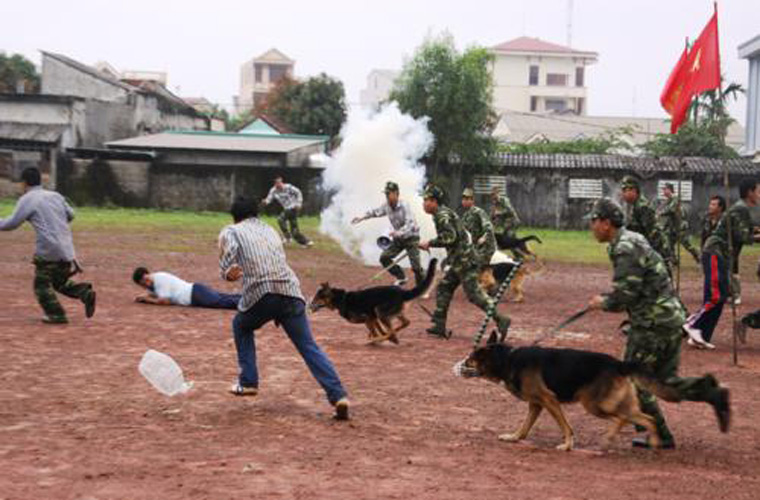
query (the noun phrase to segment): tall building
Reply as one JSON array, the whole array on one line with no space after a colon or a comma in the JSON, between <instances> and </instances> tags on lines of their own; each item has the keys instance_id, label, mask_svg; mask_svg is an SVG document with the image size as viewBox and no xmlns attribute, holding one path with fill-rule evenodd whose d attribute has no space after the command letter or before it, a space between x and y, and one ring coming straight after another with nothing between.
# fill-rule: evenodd
<instances>
[{"instance_id":1,"label":"tall building","mask_svg":"<svg viewBox=\"0 0 760 500\"><path fill-rule=\"evenodd\" d=\"M234 98L236 111L238 113L250 110L257 104L261 102L278 82L285 77L293 78L295 61L289 58L277 49L273 48L263 54L248 61L241 66L239 95Z\"/></svg>"},{"instance_id":2,"label":"tall building","mask_svg":"<svg viewBox=\"0 0 760 500\"><path fill-rule=\"evenodd\" d=\"M493 103L497 111L516 111L534 113L572 113L586 116L588 104L586 67L596 62L598 54L594 52L582 51L540 40L536 38L522 37L491 47L491 52L494 56L493 69L494 84Z\"/></svg>"},{"instance_id":3,"label":"tall building","mask_svg":"<svg viewBox=\"0 0 760 500\"><path fill-rule=\"evenodd\" d=\"M747 90L747 108L744 152L748 155L756 155L760 158L760 117L760 35L759 35L739 46L738 51L741 58L748 59L749 63L749 74Z\"/></svg>"},{"instance_id":4,"label":"tall building","mask_svg":"<svg viewBox=\"0 0 760 500\"><path fill-rule=\"evenodd\" d=\"M373 69L369 74L367 78L367 88L360 90L360 104L365 107L376 107L381 102L387 99L400 72L395 70Z\"/></svg>"}]
</instances>

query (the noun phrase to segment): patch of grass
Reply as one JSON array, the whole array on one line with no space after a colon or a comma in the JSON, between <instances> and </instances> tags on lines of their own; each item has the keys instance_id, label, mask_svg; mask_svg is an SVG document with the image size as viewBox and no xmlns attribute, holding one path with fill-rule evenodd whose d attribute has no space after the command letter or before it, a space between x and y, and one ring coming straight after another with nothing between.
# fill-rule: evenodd
<instances>
[{"instance_id":1,"label":"patch of grass","mask_svg":"<svg viewBox=\"0 0 760 500\"><path fill-rule=\"evenodd\" d=\"M193 238L201 237L215 238L221 228L232 222L229 214L218 212L197 212L185 210L169 210L91 207L77 207L73 230L86 232L109 231L130 232L136 234L167 233L174 235L188 234ZM595 241L590 231L557 230L538 228L521 228L519 232L521 236L536 234L544 243L530 242L534 251L547 261L584 264L608 264L607 247ZM334 241L319 234L319 216L299 217L299 224L303 232L314 240L316 248L333 253L341 252L340 246ZM165 242L155 241L162 250L193 251L193 245L183 241ZM743 268L751 263L760 255L760 245L747 247L743 252ZM12 199L0 199L0 217L7 217L12 211L16 201ZM682 270L697 271L698 267L689 254L684 251L682 255ZM276 217L264 216L263 220L277 229ZM26 230L32 229L26 224Z\"/></svg>"}]
</instances>

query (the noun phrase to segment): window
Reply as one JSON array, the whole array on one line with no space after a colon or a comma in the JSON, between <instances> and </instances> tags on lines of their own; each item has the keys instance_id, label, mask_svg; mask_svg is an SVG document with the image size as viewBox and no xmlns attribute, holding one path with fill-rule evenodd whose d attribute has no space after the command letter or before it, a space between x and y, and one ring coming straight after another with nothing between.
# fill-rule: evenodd
<instances>
[{"instance_id":1,"label":"window","mask_svg":"<svg viewBox=\"0 0 760 500\"><path fill-rule=\"evenodd\" d=\"M601 179L570 179L569 182L568 197L571 199L597 199L603 197L603 185Z\"/></svg>"},{"instance_id":2,"label":"window","mask_svg":"<svg viewBox=\"0 0 760 500\"><path fill-rule=\"evenodd\" d=\"M565 111L567 108L567 101L564 99L545 99L545 107L546 111L561 112Z\"/></svg>"},{"instance_id":3,"label":"window","mask_svg":"<svg viewBox=\"0 0 760 500\"><path fill-rule=\"evenodd\" d=\"M270 77L270 83L276 83L284 77L287 76L288 70L288 66L282 65L270 65L269 69Z\"/></svg>"},{"instance_id":4,"label":"window","mask_svg":"<svg viewBox=\"0 0 760 500\"><path fill-rule=\"evenodd\" d=\"M585 99L586 98L577 98L576 103L576 109L575 111L577 115L581 115L584 113Z\"/></svg>"},{"instance_id":5,"label":"window","mask_svg":"<svg viewBox=\"0 0 760 500\"><path fill-rule=\"evenodd\" d=\"M682 181L680 190L681 198L682 202L692 202L692 195L693 181ZM672 183L674 186L676 191L676 195L680 194L679 193L679 180L659 180L657 188L657 199L664 199L663 192L664 185L667 183Z\"/></svg>"},{"instance_id":6,"label":"window","mask_svg":"<svg viewBox=\"0 0 760 500\"><path fill-rule=\"evenodd\" d=\"M262 81L262 66L258 65L254 65L255 73L255 82L257 83L261 83Z\"/></svg>"},{"instance_id":7,"label":"window","mask_svg":"<svg viewBox=\"0 0 760 500\"><path fill-rule=\"evenodd\" d=\"M578 87L583 87L584 85L584 67L577 67L575 71L575 86Z\"/></svg>"},{"instance_id":8,"label":"window","mask_svg":"<svg viewBox=\"0 0 760 500\"><path fill-rule=\"evenodd\" d=\"M567 86L568 75L564 74L560 74L549 73L547 76L547 86Z\"/></svg>"},{"instance_id":9,"label":"window","mask_svg":"<svg viewBox=\"0 0 760 500\"><path fill-rule=\"evenodd\" d=\"M533 86L537 86L539 83L539 66L535 65L531 65L529 69L529 85Z\"/></svg>"},{"instance_id":10,"label":"window","mask_svg":"<svg viewBox=\"0 0 760 500\"><path fill-rule=\"evenodd\" d=\"M538 108L538 97L536 96L531 96L530 99L530 111L532 112L536 112Z\"/></svg>"},{"instance_id":11,"label":"window","mask_svg":"<svg viewBox=\"0 0 760 500\"><path fill-rule=\"evenodd\" d=\"M506 190L507 180L505 176L498 176L476 175L473 179L473 187L475 194L490 194L494 187L498 187L501 194L505 194Z\"/></svg>"}]
</instances>

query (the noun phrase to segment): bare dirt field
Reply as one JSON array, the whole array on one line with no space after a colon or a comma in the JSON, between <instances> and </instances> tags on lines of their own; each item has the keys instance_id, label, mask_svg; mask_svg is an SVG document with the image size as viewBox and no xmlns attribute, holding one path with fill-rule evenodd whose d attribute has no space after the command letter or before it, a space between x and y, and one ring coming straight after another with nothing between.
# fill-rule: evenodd
<instances>
[{"instance_id":1,"label":"bare dirt field","mask_svg":"<svg viewBox=\"0 0 760 500\"><path fill-rule=\"evenodd\" d=\"M331 408L283 332L269 324L257 334L262 389L258 398L237 398L224 393L238 373L230 328L233 312L135 304L132 299L140 291L130 281L132 269L139 264L232 291L218 279L213 238L179 234L124 234L118 231L77 232L78 253L99 294L97 316L86 321L80 304L61 298L72 323L63 327L43 325L32 291L33 232L21 230L0 239L0 380L0 499L223 499L244 498L321 499L325 498L486 499L759 498L760 489L760 333L741 346L739 367L731 365L728 308L716 336L716 352L683 351L682 374L711 372L732 388L734 424L729 434L720 434L712 409L704 404L663 405L679 449L657 452L630 449L633 429L626 430L611 452L600 451L607 423L589 416L578 405L566 409L576 433L576 452L555 451L561 435L554 421L544 414L524 445L499 442L496 435L516 429L528 408L495 384L453 377L451 366L467 354L482 314L458 293L449 318L456 335L449 342L426 337L427 316L415 304L409 308L412 325L401 334L401 345L366 346L364 326L348 324L324 309L312 316L314 335L336 365L353 403L350 422L333 421ZM513 319L512 342L523 345L545 332L609 285L609 267L550 263L547 272L527 281L525 304L501 304ZM288 256L309 297L322 280L350 288L363 287L377 268L367 268L334 251L291 249ZM615 329L623 316L596 312L544 343L621 354L624 339ZM166 352L176 359L195 386L187 395L168 398L155 391L137 372L138 361L148 347ZM685 275L684 298L690 308L698 306L702 283L695 273ZM760 306L760 287L746 278L743 311Z\"/></svg>"}]
</instances>

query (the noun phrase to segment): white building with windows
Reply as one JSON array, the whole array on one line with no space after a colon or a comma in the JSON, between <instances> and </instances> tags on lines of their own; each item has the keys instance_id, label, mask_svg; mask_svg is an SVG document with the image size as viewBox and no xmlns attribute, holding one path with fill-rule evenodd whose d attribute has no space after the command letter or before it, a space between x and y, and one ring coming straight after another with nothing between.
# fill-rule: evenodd
<instances>
[{"instance_id":1,"label":"white building with windows","mask_svg":"<svg viewBox=\"0 0 760 500\"><path fill-rule=\"evenodd\" d=\"M582 51L528 37L521 37L492 47L491 51L494 56L493 69L494 84L493 103L498 112L515 111L534 113L572 113L578 115L587 115L587 81L586 68L597 61L597 52Z\"/></svg>"},{"instance_id":2,"label":"white building with windows","mask_svg":"<svg viewBox=\"0 0 760 500\"><path fill-rule=\"evenodd\" d=\"M739 57L749 60L749 76L747 90L747 106L746 129L744 152L749 155L760 155L760 34L738 47Z\"/></svg>"}]
</instances>

